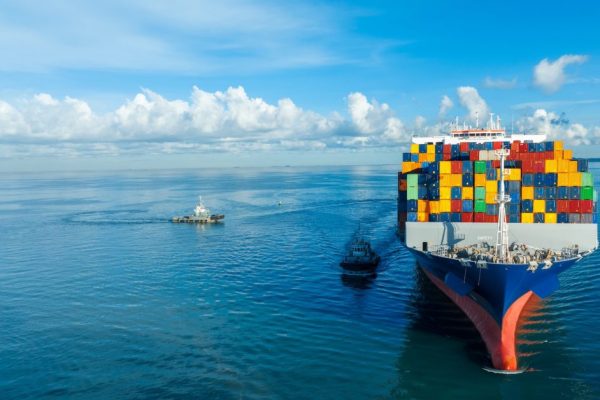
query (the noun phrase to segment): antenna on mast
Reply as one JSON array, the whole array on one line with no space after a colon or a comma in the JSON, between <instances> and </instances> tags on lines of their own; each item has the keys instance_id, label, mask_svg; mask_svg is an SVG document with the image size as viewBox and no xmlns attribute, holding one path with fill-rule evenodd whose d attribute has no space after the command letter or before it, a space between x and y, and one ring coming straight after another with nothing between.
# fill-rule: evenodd
<instances>
[{"instance_id":1,"label":"antenna on mast","mask_svg":"<svg viewBox=\"0 0 600 400\"><path fill-rule=\"evenodd\" d=\"M476 128L479 128L479 114L477 110L476 113Z\"/></svg>"},{"instance_id":2,"label":"antenna on mast","mask_svg":"<svg viewBox=\"0 0 600 400\"><path fill-rule=\"evenodd\" d=\"M494 113L490 113L489 128L489 129L493 130L494 128L495 130L494 123L493 117Z\"/></svg>"}]
</instances>

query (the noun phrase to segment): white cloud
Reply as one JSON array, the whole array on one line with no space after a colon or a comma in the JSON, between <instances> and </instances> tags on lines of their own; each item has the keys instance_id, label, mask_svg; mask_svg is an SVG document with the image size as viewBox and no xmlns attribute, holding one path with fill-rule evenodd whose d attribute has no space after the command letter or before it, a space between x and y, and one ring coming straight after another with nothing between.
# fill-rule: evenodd
<instances>
[{"instance_id":1,"label":"white cloud","mask_svg":"<svg viewBox=\"0 0 600 400\"><path fill-rule=\"evenodd\" d=\"M374 99L370 103L364 94L360 93L351 93L348 97L348 109L352 123L358 133L365 134L372 134L378 132L383 132L383 135L379 137L380 140L396 142L405 141L409 139L409 134L406 130L402 121L395 117L388 104L384 103L380 104Z\"/></svg>"},{"instance_id":2,"label":"white cloud","mask_svg":"<svg viewBox=\"0 0 600 400\"><path fill-rule=\"evenodd\" d=\"M510 80L503 79L497 78L486 77L484 80L484 86L488 88L501 89L510 89L515 87L517 83L517 78L514 78Z\"/></svg>"},{"instance_id":3,"label":"white cloud","mask_svg":"<svg viewBox=\"0 0 600 400\"><path fill-rule=\"evenodd\" d=\"M479 94L476 88L467 86L457 88L457 93L459 98L460 104L468 110L468 117L472 122L476 121L478 116L481 125L489 117L490 110L486 102Z\"/></svg>"},{"instance_id":4,"label":"white cloud","mask_svg":"<svg viewBox=\"0 0 600 400\"><path fill-rule=\"evenodd\" d=\"M546 134L549 140L562 139L573 145L583 145L596 144L600 143L600 127L594 127L590 129L579 123L571 123L565 116L552 111L548 111L544 109L536 109L531 116L524 117L516 121L516 125L521 132L533 134Z\"/></svg>"},{"instance_id":5,"label":"white cloud","mask_svg":"<svg viewBox=\"0 0 600 400\"><path fill-rule=\"evenodd\" d=\"M444 95L441 100L440 104L439 113L439 117L442 118L446 116L446 114L454 105L451 99L446 95Z\"/></svg>"},{"instance_id":6,"label":"white cloud","mask_svg":"<svg viewBox=\"0 0 600 400\"><path fill-rule=\"evenodd\" d=\"M564 55L553 62L548 60L547 58L540 61L534 68L534 84L548 93L556 92L565 82L566 78L564 69L571 64L581 64L588 60L586 55Z\"/></svg>"},{"instance_id":7,"label":"white cloud","mask_svg":"<svg viewBox=\"0 0 600 400\"><path fill-rule=\"evenodd\" d=\"M388 104L368 100L363 93L352 93L347 97L348 119L335 112L327 116L299 107L288 97L271 104L260 98L249 96L243 87L231 87L224 91L208 92L194 87L188 100L168 99L146 88L110 113L97 114L85 101L68 97L58 99L46 93L41 93L13 104L0 101L0 143L11 148L13 153L17 144L28 145L22 149L29 149L36 154L52 154L57 150L68 156L78 151L88 151L94 154L106 154L129 153L146 149L162 152L209 151L215 152L286 149L320 149L331 147L381 146L406 142L409 135L402 121L395 116ZM44 153L43 146L51 148Z\"/></svg>"}]
</instances>

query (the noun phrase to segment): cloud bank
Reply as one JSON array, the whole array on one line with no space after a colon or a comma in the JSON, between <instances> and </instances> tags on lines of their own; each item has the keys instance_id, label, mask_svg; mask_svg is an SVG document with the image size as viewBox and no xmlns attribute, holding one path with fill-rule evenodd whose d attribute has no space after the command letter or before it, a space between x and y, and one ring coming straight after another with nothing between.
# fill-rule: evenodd
<instances>
[{"instance_id":1,"label":"cloud bank","mask_svg":"<svg viewBox=\"0 0 600 400\"><path fill-rule=\"evenodd\" d=\"M588 57L584 55L564 55L554 61L550 61L546 58L539 62L534 68L534 84L546 92L550 93L558 91L565 82L566 78L565 73L565 69L568 65L585 63Z\"/></svg>"},{"instance_id":2,"label":"cloud bank","mask_svg":"<svg viewBox=\"0 0 600 400\"><path fill-rule=\"evenodd\" d=\"M67 97L59 100L44 92L12 104L0 100L0 146L4 146L3 154L7 157L7 149L18 147L51 153L58 149L113 154L144 149L159 152L198 151L234 151L288 149L352 148L397 145L410 139L410 134L401 120L395 116L388 104L369 99L362 93L352 93L347 96L347 118L336 112L326 116L300 107L287 97L271 104L260 98L249 96L243 87L231 87L224 91L208 92L193 86L190 98L170 100L146 88L113 111L99 115L83 100Z\"/></svg>"}]
</instances>

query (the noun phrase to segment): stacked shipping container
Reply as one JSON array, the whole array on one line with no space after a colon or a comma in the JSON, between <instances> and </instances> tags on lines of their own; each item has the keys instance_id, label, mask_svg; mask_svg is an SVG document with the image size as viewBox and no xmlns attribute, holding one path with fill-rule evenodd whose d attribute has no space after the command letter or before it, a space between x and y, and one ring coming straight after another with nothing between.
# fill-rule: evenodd
<instances>
[{"instance_id":1,"label":"stacked shipping container","mask_svg":"<svg viewBox=\"0 0 600 400\"><path fill-rule=\"evenodd\" d=\"M451 145L442 143L412 144L410 152L403 154L402 170L399 174L398 219L400 228L406 221L417 222L497 222L498 208L496 201L500 179L500 161L496 160L494 150L503 148L511 150L505 165L505 192L512 198L506 210L509 223L596 223L596 208L597 194L593 187L593 177L588 171L587 159L573 159L571 150L564 150L562 142L556 141L536 143L513 141L496 141L480 143L465 142Z\"/></svg>"}]
</instances>

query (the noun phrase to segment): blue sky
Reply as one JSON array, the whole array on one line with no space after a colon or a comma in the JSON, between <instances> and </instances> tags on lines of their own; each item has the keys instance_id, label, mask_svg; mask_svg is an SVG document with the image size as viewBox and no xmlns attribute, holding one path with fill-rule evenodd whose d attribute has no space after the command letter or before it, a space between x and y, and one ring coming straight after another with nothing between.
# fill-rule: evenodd
<instances>
[{"instance_id":1,"label":"blue sky","mask_svg":"<svg viewBox=\"0 0 600 400\"><path fill-rule=\"evenodd\" d=\"M414 133L438 132L446 119L472 116L474 111L493 111L525 131L547 130L552 137L563 137L581 146L600 142L600 29L600 5L590 1L501 2L449 1L379 1L289 2L232 0L216 2L179 0L164 2L82 2L0 1L0 167L38 165L41 160L69 158L69 169L83 159L95 166L140 160L140 165L161 160L179 160L182 166L203 165L193 155L219 154L212 162L231 166L246 158L248 163L277 163L281 154L290 154L300 162L399 161L398 153ZM440 115L440 103L445 95L453 106Z\"/></svg>"}]
</instances>

